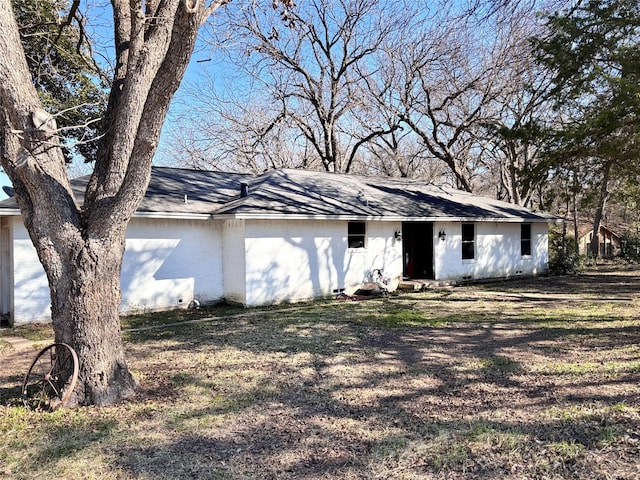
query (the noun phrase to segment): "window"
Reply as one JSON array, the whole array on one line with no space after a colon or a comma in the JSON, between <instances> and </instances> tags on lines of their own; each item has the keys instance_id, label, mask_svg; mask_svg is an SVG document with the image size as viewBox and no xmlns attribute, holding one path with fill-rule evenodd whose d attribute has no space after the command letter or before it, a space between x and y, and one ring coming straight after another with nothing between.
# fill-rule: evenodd
<instances>
[{"instance_id":1,"label":"window","mask_svg":"<svg viewBox=\"0 0 640 480\"><path fill-rule=\"evenodd\" d=\"M470 224L462 223L462 259L475 259L475 228L474 224Z\"/></svg>"},{"instance_id":2,"label":"window","mask_svg":"<svg viewBox=\"0 0 640 480\"><path fill-rule=\"evenodd\" d=\"M531 256L531 224L521 224L521 256Z\"/></svg>"},{"instance_id":3,"label":"window","mask_svg":"<svg viewBox=\"0 0 640 480\"><path fill-rule=\"evenodd\" d=\"M348 222L348 248L365 248L366 223L362 222Z\"/></svg>"}]
</instances>

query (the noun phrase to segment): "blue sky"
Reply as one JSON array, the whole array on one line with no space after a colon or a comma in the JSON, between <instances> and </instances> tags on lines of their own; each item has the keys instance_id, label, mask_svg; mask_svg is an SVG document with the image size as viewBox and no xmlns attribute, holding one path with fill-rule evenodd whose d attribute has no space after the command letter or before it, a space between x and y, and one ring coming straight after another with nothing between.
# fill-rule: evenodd
<instances>
[{"instance_id":1,"label":"blue sky","mask_svg":"<svg viewBox=\"0 0 640 480\"><path fill-rule=\"evenodd\" d=\"M0 174L0 186L10 186L11 184L10 180L9 179L3 170ZM8 197L7 196L3 190L0 190L0 200L6 199Z\"/></svg>"}]
</instances>

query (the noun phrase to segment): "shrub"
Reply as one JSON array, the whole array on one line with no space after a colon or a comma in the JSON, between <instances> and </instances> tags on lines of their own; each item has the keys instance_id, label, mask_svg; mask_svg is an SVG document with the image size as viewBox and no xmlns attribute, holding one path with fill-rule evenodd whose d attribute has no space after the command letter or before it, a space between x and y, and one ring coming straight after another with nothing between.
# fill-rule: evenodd
<instances>
[{"instance_id":1,"label":"shrub","mask_svg":"<svg viewBox=\"0 0 640 480\"><path fill-rule=\"evenodd\" d=\"M640 262L640 233L636 232L627 232L622 235L621 251L620 255L622 259L631 262Z\"/></svg>"},{"instance_id":2,"label":"shrub","mask_svg":"<svg viewBox=\"0 0 640 480\"><path fill-rule=\"evenodd\" d=\"M577 253L576 242L574 236L565 236L564 239L561 231L551 229L549 232L549 273L552 275L560 275L575 274L579 272L582 264L582 257Z\"/></svg>"}]
</instances>

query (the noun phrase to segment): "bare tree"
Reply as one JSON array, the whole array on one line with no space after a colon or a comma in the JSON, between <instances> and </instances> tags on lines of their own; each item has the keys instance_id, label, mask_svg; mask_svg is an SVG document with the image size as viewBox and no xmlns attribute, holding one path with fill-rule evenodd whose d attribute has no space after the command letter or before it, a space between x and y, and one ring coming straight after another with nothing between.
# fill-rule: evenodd
<instances>
[{"instance_id":1,"label":"bare tree","mask_svg":"<svg viewBox=\"0 0 640 480\"><path fill-rule=\"evenodd\" d=\"M399 126L396 130L386 135L374 138L365 145L361 156L354 172L378 176L420 179L428 183L441 184L446 175L446 167L437 159L433 158L419 141L413 131L405 127Z\"/></svg>"},{"instance_id":2,"label":"bare tree","mask_svg":"<svg viewBox=\"0 0 640 480\"><path fill-rule=\"evenodd\" d=\"M175 113L170 114L171 118L169 149L173 160L183 165L195 168L213 168L218 170L260 173L273 168L313 168L307 153L309 149L306 141L284 115L279 105L273 105L262 89L246 78L233 78L222 87L216 85L215 79L203 76L187 86Z\"/></svg>"},{"instance_id":3,"label":"bare tree","mask_svg":"<svg viewBox=\"0 0 640 480\"><path fill-rule=\"evenodd\" d=\"M493 39L483 38L487 27L470 15L461 15L456 11L444 13L444 17L434 19L427 32L419 32L413 48L397 60L396 79L397 110L401 118L418 136L429 153L446 164L456 187L469 191L473 189L472 178L478 167L478 157L474 149L477 145L476 131L481 123L488 121L491 105L496 100L498 81L505 57L506 47Z\"/></svg>"},{"instance_id":4,"label":"bare tree","mask_svg":"<svg viewBox=\"0 0 640 480\"><path fill-rule=\"evenodd\" d=\"M124 357L118 313L120 298L119 282L127 224L143 197L150 178L151 163L169 103L180 82L193 50L199 28L212 12L228 0L218 0L208 3L198 0L129 1L112 0L115 49L115 68L104 124L103 136L98 147L94 169L82 203L75 197L70 185L61 146L61 134L53 117L44 110L32 82L10 0L0 0L0 159L2 166L11 179L24 222L47 275L51 294L52 318L56 341L68 343L76 349L81 360L79 380L72 400L79 404L108 404L133 394L136 383L129 371Z\"/></svg>"},{"instance_id":5,"label":"bare tree","mask_svg":"<svg viewBox=\"0 0 640 480\"><path fill-rule=\"evenodd\" d=\"M377 69L375 54L384 42L388 42L397 30L395 25L404 18L394 13L400 6L375 0L310 0L297 5L281 5L275 9L263 4L254 4L242 10L228 11L229 19L224 23L230 25L236 42L230 47L232 61L244 69L251 78L253 88L258 91L269 114L260 118L253 117L254 125L249 129L245 112L228 116L229 126L243 132L248 138L247 144L258 146L265 132L272 132L279 128L297 155L304 155L306 159L295 161L299 165L313 166L317 162L327 171L350 172L362 147L372 139L397 129L397 124L387 124L384 117L373 117L367 110L372 103L363 81ZM250 156L254 153L250 150L245 153ZM286 129L295 133L285 134Z\"/></svg>"},{"instance_id":6,"label":"bare tree","mask_svg":"<svg viewBox=\"0 0 640 480\"><path fill-rule=\"evenodd\" d=\"M236 78L232 89L198 86L198 98L216 98L205 117L224 119L224 126L213 131L204 127L180 149L195 163L259 171L276 166L320 167L332 171L417 175L470 190L482 185L488 165L502 175L502 164L488 155L505 156L499 145L487 139L487 125L495 125L503 108L498 102L513 90L504 75L513 59L512 45L527 43L516 28L529 2L469 2L465 9L463 4L420 2L396 3L392 13L388 4L377 0L313 0L299 5L275 8L255 3L240 11L231 11L224 23L232 26L232 36L217 35L218 43L227 46L232 60L246 72L244 79ZM286 153L288 160L273 153Z\"/></svg>"},{"instance_id":7,"label":"bare tree","mask_svg":"<svg viewBox=\"0 0 640 480\"><path fill-rule=\"evenodd\" d=\"M424 151L422 159L436 159L446 166L450 184L468 191L477 190L486 184L487 164L494 165L487 156L496 145L486 135L486 126L495 124L503 113L507 118L506 108L501 102L512 100L507 93L516 94L509 75L514 59L514 46L526 45L528 33L520 26L527 15L532 16L532 3L523 1L507 3L486 1L488 2L469 2L469 5L440 2L437 7L418 16L402 34L403 41L386 49L385 71L368 85L376 92L374 97L416 134ZM524 95L526 85L518 84L518 94Z\"/></svg>"},{"instance_id":8,"label":"bare tree","mask_svg":"<svg viewBox=\"0 0 640 480\"><path fill-rule=\"evenodd\" d=\"M531 207L538 187L547 177L547 170L544 165L543 150L540 132L559 122L559 113L554 111L550 95L552 84L550 75L537 66L534 60L530 39L543 34L544 26L535 13L542 3L535 0L520 2L517 9L510 10L511 14L502 19L501 31L508 47L496 87L496 96L486 121L478 131L478 143L483 164L493 175L491 184L497 186L496 197L513 203Z\"/></svg>"}]
</instances>

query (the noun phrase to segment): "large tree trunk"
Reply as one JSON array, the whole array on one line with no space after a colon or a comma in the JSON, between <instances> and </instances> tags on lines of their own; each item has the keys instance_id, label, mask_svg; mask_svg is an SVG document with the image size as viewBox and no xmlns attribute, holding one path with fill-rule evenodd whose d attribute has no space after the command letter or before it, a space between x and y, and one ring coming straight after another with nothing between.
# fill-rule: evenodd
<instances>
[{"instance_id":1,"label":"large tree trunk","mask_svg":"<svg viewBox=\"0 0 640 480\"><path fill-rule=\"evenodd\" d=\"M12 181L25 225L47 275L51 294L52 318L56 341L70 344L78 354L80 366L79 380L70 403L106 405L130 396L135 392L135 381L125 363L118 311L121 298L119 281L124 249L126 227L144 195L150 178L152 160L170 100L178 87L194 47L198 28L209 14L227 0L218 0L205 7L203 2L178 0L144 3L125 0L113 0L117 49L116 72L107 115L107 127L95 163L95 168L81 207L75 198L70 185L55 123L43 108L32 82L9 0L0 0L0 151L0 162Z\"/></svg>"},{"instance_id":2,"label":"large tree trunk","mask_svg":"<svg viewBox=\"0 0 640 480\"><path fill-rule=\"evenodd\" d=\"M79 385L71 399L72 404L105 405L131 396L135 393L136 382L129 372L125 359L118 312L121 297L119 284L124 242L123 233L115 232L109 238L89 239L82 243L72 242L66 252L68 256L59 269L49 265L48 271L57 271L62 274L51 283L52 313L56 341L75 346L80 362Z\"/></svg>"}]
</instances>

